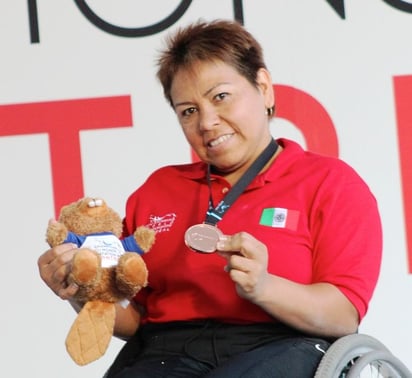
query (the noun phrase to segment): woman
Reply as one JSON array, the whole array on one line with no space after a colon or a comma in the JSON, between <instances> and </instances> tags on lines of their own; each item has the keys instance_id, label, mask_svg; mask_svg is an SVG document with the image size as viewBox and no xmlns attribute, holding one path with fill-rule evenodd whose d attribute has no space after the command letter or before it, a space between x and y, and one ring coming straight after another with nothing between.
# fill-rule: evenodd
<instances>
[{"instance_id":1,"label":"woman","mask_svg":"<svg viewBox=\"0 0 412 378\"><path fill-rule=\"evenodd\" d=\"M382 244L381 226L376 201L363 180L345 162L305 151L294 142L285 139L273 140L269 127L275 106L271 76L264 63L261 45L237 22L218 20L213 22L197 22L177 31L169 40L158 61L158 77L163 87L165 96L176 113L184 134L201 161L193 164L163 167L155 172L127 200L124 236L130 234L138 225L145 224L156 230L156 244L145 257L149 272L149 287L138 294L127 309L117 308L116 335L129 340L108 373L107 377L312 377L323 354L333 340L356 331L367 310L379 273ZM40 273L47 285L62 298L70 300L78 288L65 285L68 265L75 251L71 245L64 245L45 252L39 259ZM72 303L78 310L81 304Z\"/></svg>"}]
</instances>

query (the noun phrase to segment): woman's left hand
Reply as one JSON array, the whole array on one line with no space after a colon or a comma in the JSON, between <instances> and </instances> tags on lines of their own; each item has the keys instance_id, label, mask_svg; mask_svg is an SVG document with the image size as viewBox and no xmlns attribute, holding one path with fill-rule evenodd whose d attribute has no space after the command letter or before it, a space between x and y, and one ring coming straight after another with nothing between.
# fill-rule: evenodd
<instances>
[{"instance_id":1,"label":"woman's left hand","mask_svg":"<svg viewBox=\"0 0 412 378\"><path fill-rule=\"evenodd\" d=\"M217 247L217 253L227 260L226 270L236 285L238 295L253 302L257 302L260 294L264 289L267 283L269 275L268 270L268 252L266 247L263 243L256 239L251 235L245 232L241 232L233 235L225 235L220 238Z\"/></svg>"}]
</instances>

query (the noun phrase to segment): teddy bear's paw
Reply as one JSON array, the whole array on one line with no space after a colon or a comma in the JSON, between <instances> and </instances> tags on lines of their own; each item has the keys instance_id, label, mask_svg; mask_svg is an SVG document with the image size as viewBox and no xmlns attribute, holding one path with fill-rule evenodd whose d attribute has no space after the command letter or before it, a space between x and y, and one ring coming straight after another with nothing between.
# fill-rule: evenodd
<instances>
[{"instance_id":1,"label":"teddy bear's paw","mask_svg":"<svg viewBox=\"0 0 412 378\"><path fill-rule=\"evenodd\" d=\"M136 294L141 288L147 285L148 273L146 265L140 255L132 252L127 252L121 256L118 262L116 269L116 281L118 289L123 293L129 298Z\"/></svg>"},{"instance_id":2,"label":"teddy bear's paw","mask_svg":"<svg viewBox=\"0 0 412 378\"><path fill-rule=\"evenodd\" d=\"M80 248L76 253L73 258L72 269L71 276L74 282L81 286L84 285L91 285L98 280L101 269L101 259L100 255L96 252L92 250L85 248Z\"/></svg>"},{"instance_id":3,"label":"teddy bear's paw","mask_svg":"<svg viewBox=\"0 0 412 378\"><path fill-rule=\"evenodd\" d=\"M63 243L67 236L68 230L66 226L62 223L58 222L54 220L50 220L48 226L46 233L46 240L50 247L54 247Z\"/></svg>"},{"instance_id":4,"label":"teddy bear's paw","mask_svg":"<svg viewBox=\"0 0 412 378\"><path fill-rule=\"evenodd\" d=\"M139 246L145 253L149 251L155 241L155 236L156 234L154 230L145 226L139 226L135 231L133 235L136 241Z\"/></svg>"}]
</instances>

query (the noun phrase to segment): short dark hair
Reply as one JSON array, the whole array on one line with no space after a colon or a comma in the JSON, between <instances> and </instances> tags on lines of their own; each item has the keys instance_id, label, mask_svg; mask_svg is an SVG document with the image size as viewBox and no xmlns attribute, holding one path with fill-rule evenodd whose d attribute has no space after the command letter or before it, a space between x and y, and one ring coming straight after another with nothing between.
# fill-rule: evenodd
<instances>
[{"instance_id":1,"label":"short dark hair","mask_svg":"<svg viewBox=\"0 0 412 378\"><path fill-rule=\"evenodd\" d=\"M173 79L178 70L183 67L190 68L193 63L197 61L221 61L228 64L234 68L252 84L256 86L257 71L261 68L266 68L263 57L263 51L261 46L257 41L239 22L230 20L216 20L208 22L200 20L183 28L179 28L175 33L167 37L165 50L161 51L157 63L158 67L157 76L163 88L164 94L169 103L173 106L170 93Z\"/></svg>"}]
</instances>

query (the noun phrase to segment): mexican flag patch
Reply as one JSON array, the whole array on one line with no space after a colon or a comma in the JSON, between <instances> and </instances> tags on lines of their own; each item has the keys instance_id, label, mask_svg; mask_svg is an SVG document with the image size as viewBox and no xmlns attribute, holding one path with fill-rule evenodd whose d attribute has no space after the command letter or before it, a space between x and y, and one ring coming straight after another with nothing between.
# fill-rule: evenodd
<instances>
[{"instance_id":1,"label":"mexican flag patch","mask_svg":"<svg viewBox=\"0 0 412 378\"><path fill-rule=\"evenodd\" d=\"M282 208L265 208L262 213L259 224L275 228L284 228L296 231L299 217L299 211Z\"/></svg>"}]
</instances>

